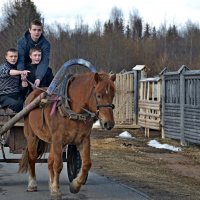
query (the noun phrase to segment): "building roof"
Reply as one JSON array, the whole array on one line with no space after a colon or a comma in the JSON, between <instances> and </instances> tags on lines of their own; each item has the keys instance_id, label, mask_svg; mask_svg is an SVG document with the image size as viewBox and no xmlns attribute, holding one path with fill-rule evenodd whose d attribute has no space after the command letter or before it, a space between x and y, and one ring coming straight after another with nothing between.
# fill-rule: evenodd
<instances>
[{"instance_id":1,"label":"building roof","mask_svg":"<svg viewBox=\"0 0 200 200\"><path fill-rule=\"evenodd\" d=\"M154 77L150 78L146 78L139 80L142 82L157 82L161 80L161 78L159 77Z\"/></svg>"},{"instance_id":2,"label":"building roof","mask_svg":"<svg viewBox=\"0 0 200 200\"><path fill-rule=\"evenodd\" d=\"M136 65L136 66L131 69L134 70L140 71L144 69L145 68L149 69L148 68L146 65Z\"/></svg>"}]
</instances>

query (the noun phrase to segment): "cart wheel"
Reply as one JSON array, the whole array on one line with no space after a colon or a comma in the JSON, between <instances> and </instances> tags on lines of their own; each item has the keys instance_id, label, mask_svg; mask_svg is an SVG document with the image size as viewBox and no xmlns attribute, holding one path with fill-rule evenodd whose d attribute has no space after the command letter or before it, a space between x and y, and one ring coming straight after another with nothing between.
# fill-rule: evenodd
<instances>
[{"instance_id":1,"label":"cart wheel","mask_svg":"<svg viewBox=\"0 0 200 200\"><path fill-rule=\"evenodd\" d=\"M78 173L79 173L81 166L81 159L80 154L76 147L76 145L68 145L67 152L67 170L69 181L72 182L74 178L76 178ZM86 183L87 179L88 176L87 176L85 181L84 184Z\"/></svg>"}]
</instances>

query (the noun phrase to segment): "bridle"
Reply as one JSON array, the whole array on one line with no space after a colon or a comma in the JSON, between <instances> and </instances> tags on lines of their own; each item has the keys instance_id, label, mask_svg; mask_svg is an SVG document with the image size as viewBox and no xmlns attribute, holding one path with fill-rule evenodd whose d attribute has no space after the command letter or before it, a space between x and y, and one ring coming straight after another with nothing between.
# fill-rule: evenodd
<instances>
[{"instance_id":1,"label":"bridle","mask_svg":"<svg viewBox=\"0 0 200 200\"><path fill-rule=\"evenodd\" d=\"M97 104L96 107L98 112L99 108L103 107L107 107L112 109L112 111L115 107L115 105L113 104Z\"/></svg>"},{"instance_id":2,"label":"bridle","mask_svg":"<svg viewBox=\"0 0 200 200\"><path fill-rule=\"evenodd\" d=\"M115 106L114 104L99 104L97 98L96 92L94 90L95 95L94 93L96 101L96 114L97 118L99 118L99 114L100 108L111 108L112 110L116 107ZM95 87L94 88L95 90Z\"/></svg>"}]
</instances>

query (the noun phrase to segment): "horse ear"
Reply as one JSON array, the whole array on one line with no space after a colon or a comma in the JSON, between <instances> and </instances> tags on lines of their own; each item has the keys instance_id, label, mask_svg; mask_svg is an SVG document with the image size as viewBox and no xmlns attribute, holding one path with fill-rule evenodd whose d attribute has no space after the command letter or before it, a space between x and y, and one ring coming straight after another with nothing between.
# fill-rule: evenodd
<instances>
[{"instance_id":1,"label":"horse ear","mask_svg":"<svg viewBox=\"0 0 200 200\"><path fill-rule=\"evenodd\" d=\"M100 77L98 73L97 73L94 74L94 79L97 85L98 81L99 83Z\"/></svg>"},{"instance_id":2,"label":"horse ear","mask_svg":"<svg viewBox=\"0 0 200 200\"><path fill-rule=\"evenodd\" d=\"M116 79L116 74L112 74L110 77L110 78L114 83Z\"/></svg>"}]
</instances>

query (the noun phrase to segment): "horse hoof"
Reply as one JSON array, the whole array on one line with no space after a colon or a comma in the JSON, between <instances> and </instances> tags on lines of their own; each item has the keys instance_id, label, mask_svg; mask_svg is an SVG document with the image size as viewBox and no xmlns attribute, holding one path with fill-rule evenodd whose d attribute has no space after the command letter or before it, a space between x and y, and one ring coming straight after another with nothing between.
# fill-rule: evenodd
<instances>
[{"instance_id":1,"label":"horse hoof","mask_svg":"<svg viewBox=\"0 0 200 200\"><path fill-rule=\"evenodd\" d=\"M53 193L55 192L51 193L51 200L62 200L62 197L60 193Z\"/></svg>"},{"instance_id":2,"label":"horse hoof","mask_svg":"<svg viewBox=\"0 0 200 200\"><path fill-rule=\"evenodd\" d=\"M26 191L29 192L36 192L37 190L37 186L33 186L35 187L28 187Z\"/></svg>"},{"instance_id":3,"label":"horse hoof","mask_svg":"<svg viewBox=\"0 0 200 200\"><path fill-rule=\"evenodd\" d=\"M80 191L80 187L82 186L78 186L77 182L73 181L70 183L70 192L75 194L79 192Z\"/></svg>"}]
</instances>

